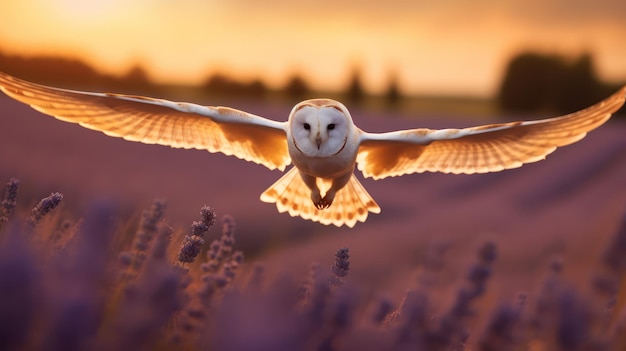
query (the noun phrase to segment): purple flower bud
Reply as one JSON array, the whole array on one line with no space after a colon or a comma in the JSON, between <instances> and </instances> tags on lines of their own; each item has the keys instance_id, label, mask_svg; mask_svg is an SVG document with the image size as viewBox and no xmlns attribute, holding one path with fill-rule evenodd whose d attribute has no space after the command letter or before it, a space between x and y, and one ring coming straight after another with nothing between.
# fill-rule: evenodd
<instances>
[{"instance_id":1,"label":"purple flower bud","mask_svg":"<svg viewBox=\"0 0 626 351\"><path fill-rule=\"evenodd\" d=\"M191 235L197 236L200 237L204 237L204 234L208 231L209 227L205 223L198 221L194 221L193 223L192 221L191 231Z\"/></svg>"},{"instance_id":2,"label":"purple flower bud","mask_svg":"<svg viewBox=\"0 0 626 351\"><path fill-rule=\"evenodd\" d=\"M194 221L192 224L190 233L184 239L179 252L178 258L180 262L193 262L195 258L199 253L204 243L204 238L206 233L214 223L215 213L211 208L205 205L201 209L201 221Z\"/></svg>"},{"instance_id":3,"label":"purple flower bud","mask_svg":"<svg viewBox=\"0 0 626 351\"><path fill-rule=\"evenodd\" d=\"M7 183L5 192L1 202L0 203L0 223L6 222L8 221L8 217L13 211L16 205L19 184L19 180L12 178Z\"/></svg>"},{"instance_id":4,"label":"purple flower bud","mask_svg":"<svg viewBox=\"0 0 626 351\"><path fill-rule=\"evenodd\" d=\"M335 261L331 268L332 271L335 276L340 278L345 277L348 273L350 268L349 255L349 249L344 247L338 250L335 255Z\"/></svg>"},{"instance_id":5,"label":"purple flower bud","mask_svg":"<svg viewBox=\"0 0 626 351\"><path fill-rule=\"evenodd\" d=\"M209 227L213 226L215 222L216 215L215 211L210 207L205 205L201 208L201 219L203 223Z\"/></svg>"},{"instance_id":6,"label":"purple flower bud","mask_svg":"<svg viewBox=\"0 0 626 351\"><path fill-rule=\"evenodd\" d=\"M35 226L40 222L42 218L56 208L60 203L63 198L63 194L56 192L58 193L53 193L49 196L43 199L34 207L32 211L31 216L28 221L31 227Z\"/></svg>"},{"instance_id":7,"label":"purple flower bud","mask_svg":"<svg viewBox=\"0 0 626 351\"><path fill-rule=\"evenodd\" d=\"M199 253L203 244L204 244L204 239L200 238L196 236L187 236L184 240L178 255L178 260L181 262L187 262L185 263L193 262L195 258Z\"/></svg>"},{"instance_id":8,"label":"purple flower bud","mask_svg":"<svg viewBox=\"0 0 626 351\"><path fill-rule=\"evenodd\" d=\"M389 299L385 298L379 298L377 307L372 317L375 324L379 324L383 322L387 316L391 313L393 309L393 305L392 303Z\"/></svg>"},{"instance_id":9,"label":"purple flower bud","mask_svg":"<svg viewBox=\"0 0 626 351\"><path fill-rule=\"evenodd\" d=\"M124 266L129 266L132 262L133 258L133 254L130 252L125 251L127 252L121 252L118 256L119 262Z\"/></svg>"},{"instance_id":10,"label":"purple flower bud","mask_svg":"<svg viewBox=\"0 0 626 351\"><path fill-rule=\"evenodd\" d=\"M488 241L479 249L478 253L479 259L488 264L493 262L496 258L497 254L496 246L494 242Z\"/></svg>"}]
</instances>

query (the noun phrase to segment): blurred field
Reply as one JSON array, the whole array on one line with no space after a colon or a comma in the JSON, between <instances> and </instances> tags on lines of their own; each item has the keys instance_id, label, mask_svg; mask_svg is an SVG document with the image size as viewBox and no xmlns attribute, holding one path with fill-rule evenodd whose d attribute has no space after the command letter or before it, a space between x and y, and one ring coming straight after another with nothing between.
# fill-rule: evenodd
<instances>
[{"instance_id":1,"label":"blurred field","mask_svg":"<svg viewBox=\"0 0 626 351\"><path fill-rule=\"evenodd\" d=\"M499 255L489 293L489 304L512 299L518 291L532 291L555 256L563 257L566 276L585 290L600 257L626 210L626 123L613 120L578 143L558 150L544 161L501 173L482 175L419 174L378 181L367 180L363 183L382 208L381 215L371 215L367 222L352 229L328 227L277 213L273 205L261 203L258 199L261 192L279 177L281 173L233 158L198 150L184 150L128 142L45 116L4 96L0 96L0 179L3 183L12 176L21 180L19 204L23 210L32 208L36 201L54 191L65 194L62 211L75 220L86 205L99 198L113 199L121 205L125 218L135 217L157 197L168 200L167 219L169 224L185 232L203 204L213 206L219 214L231 214L237 221L238 249L244 250L248 263L261 260L272 273L288 270L305 275L311 262L330 262L333 252L340 246L350 247L352 259L350 281L360 286L368 293L383 293L399 301L407 288L413 285L428 248L439 245L448 246L439 299L446 301L454 292L452 287L465 272L464 265L471 260L477 247L486 240L492 240L498 245ZM461 127L498 121L495 116L489 119L474 117L464 119L452 114L448 118L416 115L413 119L401 113L350 109L356 124L366 131L386 131L403 128L426 127ZM285 120L291 106L244 103L236 107L273 119Z\"/></svg>"}]
</instances>

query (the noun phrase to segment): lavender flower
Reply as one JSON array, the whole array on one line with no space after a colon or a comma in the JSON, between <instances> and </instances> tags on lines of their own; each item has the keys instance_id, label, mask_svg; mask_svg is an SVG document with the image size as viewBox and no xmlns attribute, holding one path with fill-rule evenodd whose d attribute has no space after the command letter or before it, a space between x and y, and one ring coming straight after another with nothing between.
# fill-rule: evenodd
<instances>
[{"instance_id":1,"label":"lavender flower","mask_svg":"<svg viewBox=\"0 0 626 351\"><path fill-rule=\"evenodd\" d=\"M41 221L41 219L57 207L60 203L64 196L60 193L56 192L47 197L42 199L32 210L31 217L26 221L32 229Z\"/></svg>"},{"instance_id":2,"label":"lavender flower","mask_svg":"<svg viewBox=\"0 0 626 351\"><path fill-rule=\"evenodd\" d=\"M55 303L53 307L54 315L49 332L44 341L48 350L79 350L84 348L86 344L96 333L101 323L100 319L104 309L104 305L101 297L102 291L98 288L108 280L108 251L101 248L108 247L114 231L112 219L113 213L113 207L106 203L96 203L91 207L85 222L75 240L71 242L66 255L59 255L55 264L57 269L54 288L51 293L55 298Z\"/></svg>"},{"instance_id":3,"label":"lavender flower","mask_svg":"<svg viewBox=\"0 0 626 351\"><path fill-rule=\"evenodd\" d=\"M553 258L549 266L549 274L543 283L535 304L533 314L529 321L529 325L532 331L538 334L546 333L552 327L556 324L556 317L558 313L558 301L562 283L560 279L560 276L562 272L562 260L559 258Z\"/></svg>"},{"instance_id":4,"label":"lavender flower","mask_svg":"<svg viewBox=\"0 0 626 351\"><path fill-rule=\"evenodd\" d=\"M38 311L41 307L44 297L41 293L44 287L41 278L42 268L25 238L13 226L9 228L0 245L0 350L15 350L26 349L30 332L36 327Z\"/></svg>"},{"instance_id":5,"label":"lavender flower","mask_svg":"<svg viewBox=\"0 0 626 351\"><path fill-rule=\"evenodd\" d=\"M222 235L220 239L220 248L218 256L221 259L231 255L233 247L235 243L234 235L236 226L234 219L230 216L224 216L223 220L223 224Z\"/></svg>"},{"instance_id":6,"label":"lavender flower","mask_svg":"<svg viewBox=\"0 0 626 351\"><path fill-rule=\"evenodd\" d=\"M440 273L445 265L445 256L450 246L448 243L442 242L437 242L429 246L424 256L422 268L418 277L418 282L421 287L426 288L431 288L437 285Z\"/></svg>"},{"instance_id":7,"label":"lavender flower","mask_svg":"<svg viewBox=\"0 0 626 351\"><path fill-rule=\"evenodd\" d=\"M207 255L207 262L202 264L202 268L205 272L210 273L216 273L219 269L221 262L220 256L221 246L221 242L218 240L213 240L210 245L206 255Z\"/></svg>"},{"instance_id":8,"label":"lavender flower","mask_svg":"<svg viewBox=\"0 0 626 351\"><path fill-rule=\"evenodd\" d=\"M204 243L204 239L200 237L196 236L186 236L181 246L178 256L178 260L181 262L188 263L193 262L199 253Z\"/></svg>"},{"instance_id":9,"label":"lavender flower","mask_svg":"<svg viewBox=\"0 0 626 351\"><path fill-rule=\"evenodd\" d=\"M309 270L309 274L307 278L300 286L298 290L298 300L303 304L308 303L313 293L315 285L319 278L319 273L320 267L319 263L315 262L310 264Z\"/></svg>"},{"instance_id":10,"label":"lavender flower","mask_svg":"<svg viewBox=\"0 0 626 351\"><path fill-rule=\"evenodd\" d=\"M175 270L168 268L163 261L159 263L151 265L139 279L139 280L124 297L114 323L113 330L115 337L105 349L114 350L137 350L142 349L158 340L164 329L176 311L180 309L182 301L180 286L181 274Z\"/></svg>"},{"instance_id":11,"label":"lavender flower","mask_svg":"<svg viewBox=\"0 0 626 351\"><path fill-rule=\"evenodd\" d=\"M207 225L209 227L213 226L215 222L216 214L214 210L209 206L204 205L201 209L201 221Z\"/></svg>"},{"instance_id":12,"label":"lavender flower","mask_svg":"<svg viewBox=\"0 0 626 351\"><path fill-rule=\"evenodd\" d=\"M202 276L203 286L199 295L202 302L205 306L209 305L214 294L219 291L224 289L235 277L237 268L243 263L243 253L239 252L233 252L233 246L235 242L234 234L236 225L234 219L229 216L224 216L223 221L222 235L219 241L213 241L210 249L207 253L208 262L202 264L202 269L208 273Z\"/></svg>"},{"instance_id":13,"label":"lavender flower","mask_svg":"<svg viewBox=\"0 0 626 351\"><path fill-rule=\"evenodd\" d=\"M358 295L354 288L348 288L344 287L339 292L334 300L332 321L334 325L335 329L339 329L343 330L348 329L352 325L354 316L353 314L358 296Z\"/></svg>"},{"instance_id":14,"label":"lavender flower","mask_svg":"<svg viewBox=\"0 0 626 351\"><path fill-rule=\"evenodd\" d=\"M436 347L446 345L454 349L464 348L468 333L464 325L467 318L473 315L471 305L474 300L483 294L486 289L486 283L491 274L491 265L494 261L496 257L496 245L492 242L487 242L480 247L477 253L478 262L469 269L468 280L469 285L460 289L457 294L457 298L448 314L442 319L439 329L435 334L434 340L438 343L444 343Z\"/></svg>"},{"instance_id":15,"label":"lavender flower","mask_svg":"<svg viewBox=\"0 0 626 351\"><path fill-rule=\"evenodd\" d=\"M39 237L20 235L17 221L0 229L0 350L42 349L51 350L130 350L167 349L240 351L247 350L365 350L502 351L526 348L549 350L622 350L626 344L624 329L620 316L624 306L617 300L612 317L594 303L565 284L560 261L553 261L548 272L549 276L538 296L533 295L534 287L519 295L515 303L501 305L488 312L492 302L477 306L476 301L485 293L497 255L496 246L489 241L478 249L475 262L468 267L465 281L448 310L439 311L441 299L431 299L430 294L444 292L445 286L428 279L416 281L416 289L410 289L396 312L392 300L382 298L372 304L367 298L380 294L342 283L351 269L348 248L336 250L330 270L321 270L315 263L299 289L292 272L281 272L265 286L264 267L257 263L253 264L247 286L236 281L244 262L244 253L235 250L235 221L225 216L221 236L212 242L203 265L182 265L168 260L172 230L163 220L164 202L155 203L143 216L137 232L124 232L114 227L112 207L106 204L97 204L76 233L62 233L64 244L61 250L49 250L55 232L75 230L68 222L59 229L57 223L41 223L35 232L22 228ZM621 230L605 257L605 280L596 284L596 292L620 293L622 266ZM193 258L200 254L207 230L215 223L215 214L209 207L202 207L200 219L192 224L179 255ZM424 261L422 273L442 275L444 247L429 251L432 255ZM130 239L119 235L133 236L131 252L116 255L115 249ZM145 256L140 270L132 270L137 252ZM132 279L114 279L121 271L135 273ZM112 265L115 256L126 265ZM52 207L42 203L41 214ZM474 313L477 307L484 308L479 315ZM477 319L490 314L489 320Z\"/></svg>"},{"instance_id":16,"label":"lavender flower","mask_svg":"<svg viewBox=\"0 0 626 351\"><path fill-rule=\"evenodd\" d=\"M143 210L139 227L136 234L135 234L132 246L132 251L128 252L122 252L119 256L120 263L132 269L124 273L131 277L135 276L142 266L146 257L146 253L148 250L153 239L157 232L157 228L159 224L163 219L166 206L166 201L162 199L157 199L153 201L150 210Z\"/></svg>"},{"instance_id":17,"label":"lavender flower","mask_svg":"<svg viewBox=\"0 0 626 351\"><path fill-rule=\"evenodd\" d=\"M261 264L257 262L253 265L252 273L246 284L246 291L260 291L263 283L265 271L265 267Z\"/></svg>"},{"instance_id":18,"label":"lavender flower","mask_svg":"<svg viewBox=\"0 0 626 351\"><path fill-rule=\"evenodd\" d=\"M331 268L333 275L331 275L330 280L331 285L334 286L341 284L343 282L342 280L349 272L350 267L349 254L349 248L343 247L336 252L335 256L335 260Z\"/></svg>"},{"instance_id":19,"label":"lavender flower","mask_svg":"<svg viewBox=\"0 0 626 351\"><path fill-rule=\"evenodd\" d=\"M173 228L166 225L162 225L158 230L157 235L154 242L150 253L152 258L158 260L166 260L167 249L170 243L172 236Z\"/></svg>"},{"instance_id":20,"label":"lavender flower","mask_svg":"<svg viewBox=\"0 0 626 351\"><path fill-rule=\"evenodd\" d=\"M348 273L350 268L349 253L349 249L345 247L338 249L335 255L336 258L334 263L331 267L332 272L336 277L341 278L345 277Z\"/></svg>"},{"instance_id":21,"label":"lavender flower","mask_svg":"<svg viewBox=\"0 0 626 351\"><path fill-rule=\"evenodd\" d=\"M372 316L372 320L375 324L379 324L383 323L393 310L393 303L387 298L379 297L377 301L377 305L374 313Z\"/></svg>"},{"instance_id":22,"label":"lavender flower","mask_svg":"<svg viewBox=\"0 0 626 351\"><path fill-rule=\"evenodd\" d=\"M215 222L215 213L211 207L205 205L201 209L201 217L200 221L193 221L190 233L184 239L179 252L178 260L183 263L189 263L194 261L204 244L204 236L206 233Z\"/></svg>"},{"instance_id":23,"label":"lavender flower","mask_svg":"<svg viewBox=\"0 0 626 351\"><path fill-rule=\"evenodd\" d=\"M230 264L235 268L237 268L241 266L243 264L244 258L243 252L239 251L235 251L237 252L234 252L231 258Z\"/></svg>"},{"instance_id":24,"label":"lavender flower","mask_svg":"<svg viewBox=\"0 0 626 351\"><path fill-rule=\"evenodd\" d=\"M223 221L222 234L219 240L213 240L206 254L207 258L207 262L203 263L201 266L204 271L210 274L218 273L219 270L222 269L222 274L230 280L234 279L235 271L243 262L243 253L239 251L232 252L235 241L234 235L236 226L234 219L229 216L224 216Z\"/></svg>"},{"instance_id":25,"label":"lavender flower","mask_svg":"<svg viewBox=\"0 0 626 351\"><path fill-rule=\"evenodd\" d=\"M2 201L0 203L0 225L7 222L9 216L13 211L16 206L17 196L18 195L19 179L11 178L7 183Z\"/></svg>"},{"instance_id":26,"label":"lavender flower","mask_svg":"<svg viewBox=\"0 0 626 351\"><path fill-rule=\"evenodd\" d=\"M528 298L528 294L526 292L522 291L518 293L516 297L517 297L517 305L518 305L520 309L522 309L526 306Z\"/></svg>"},{"instance_id":27,"label":"lavender flower","mask_svg":"<svg viewBox=\"0 0 626 351\"><path fill-rule=\"evenodd\" d=\"M149 211L143 211L139 229L135 236L135 240L132 247L139 252L146 252L154 236L157 232L158 223L163 219L167 202L162 199L155 199Z\"/></svg>"},{"instance_id":28,"label":"lavender flower","mask_svg":"<svg viewBox=\"0 0 626 351\"><path fill-rule=\"evenodd\" d=\"M515 330L521 317L519 309L514 308L508 305L501 305L493 315L487 327L486 333L479 342L479 350L484 351L502 351L517 349Z\"/></svg>"},{"instance_id":29,"label":"lavender flower","mask_svg":"<svg viewBox=\"0 0 626 351\"><path fill-rule=\"evenodd\" d=\"M405 350L418 349L437 350L442 343L440 333L430 331L427 327L427 306L428 298L425 292L408 290L405 295L399 310L390 315L390 321L399 322L395 330L396 336L393 349ZM432 347L423 347L427 345Z\"/></svg>"},{"instance_id":30,"label":"lavender flower","mask_svg":"<svg viewBox=\"0 0 626 351\"><path fill-rule=\"evenodd\" d=\"M624 214L617 232L614 236L608 248L604 254L602 260L604 264L602 272L597 273L592 282L594 290L605 298L607 309L611 309L617 304L618 300L622 301L626 301L626 291L620 292L620 286L626 286L623 280L623 276L626 271L626 216ZM618 311L613 312L618 314Z\"/></svg>"},{"instance_id":31,"label":"lavender flower","mask_svg":"<svg viewBox=\"0 0 626 351\"><path fill-rule=\"evenodd\" d=\"M478 250L478 257L482 264L490 264L494 262L497 256L496 246L494 242L488 241Z\"/></svg>"},{"instance_id":32,"label":"lavender flower","mask_svg":"<svg viewBox=\"0 0 626 351\"><path fill-rule=\"evenodd\" d=\"M618 231L614 237L608 249L604 255L604 262L606 266L610 269L615 272L621 272L626 271L626 214L622 218Z\"/></svg>"},{"instance_id":33,"label":"lavender flower","mask_svg":"<svg viewBox=\"0 0 626 351\"><path fill-rule=\"evenodd\" d=\"M557 341L560 345L562 350L582 350L590 341L592 326L591 317L584 302L580 299L574 291L570 290L562 292L558 302L559 312L559 319L556 333ZM597 349L594 346L587 349Z\"/></svg>"},{"instance_id":34,"label":"lavender flower","mask_svg":"<svg viewBox=\"0 0 626 351\"><path fill-rule=\"evenodd\" d=\"M354 322L354 313L356 301L358 300L356 291L353 289L349 289L344 287L344 288L340 290L333 300L330 306L330 320L326 323L330 324L329 330L325 331L326 337L322 336L322 340L317 349L320 351L333 351L337 349L338 339L351 328Z\"/></svg>"},{"instance_id":35,"label":"lavender flower","mask_svg":"<svg viewBox=\"0 0 626 351\"><path fill-rule=\"evenodd\" d=\"M239 252L232 252L232 246L234 242L234 233L235 223L231 217L225 216L221 239L212 242L207 253L207 261L200 266L206 274L202 275L199 290L189 296L189 300L184 310L179 317L180 321L178 335L188 334L199 328L215 304L221 300L225 290L236 276L236 271L243 262L243 254ZM187 259L196 257L201 247L200 242L204 243L204 234L209 227L214 224L215 213L209 208L205 206L202 211L202 220L193 224L191 234L185 238L187 245L183 245L179 254L179 262L182 258Z\"/></svg>"},{"instance_id":36,"label":"lavender flower","mask_svg":"<svg viewBox=\"0 0 626 351\"><path fill-rule=\"evenodd\" d=\"M317 277L313 283L312 287L309 293L309 302L306 314L311 328L320 328L322 326L328 303L328 298L330 294L330 287L328 281Z\"/></svg>"}]
</instances>

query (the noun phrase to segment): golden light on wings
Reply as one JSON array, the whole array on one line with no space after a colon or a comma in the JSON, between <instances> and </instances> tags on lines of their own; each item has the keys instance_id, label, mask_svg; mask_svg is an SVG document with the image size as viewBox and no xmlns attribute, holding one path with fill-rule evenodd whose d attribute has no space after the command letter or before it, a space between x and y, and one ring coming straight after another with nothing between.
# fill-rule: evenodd
<instances>
[{"instance_id":1,"label":"golden light on wings","mask_svg":"<svg viewBox=\"0 0 626 351\"><path fill-rule=\"evenodd\" d=\"M377 134L373 133L364 133L357 158L358 167L366 177L378 179L412 173L430 172L459 173L484 173L519 167L524 164L538 161L543 159L558 147L573 143L583 138L587 133L607 121L624 103L626 92L625 86L609 98L589 108L560 117L536 121L504 123L461 129L447 129L441 130L417 129Z\"/></svg>"},{"instance_id":2,"label":"golden light on wings","mask_svg":"<svg viewBox=\"0 0 626 351\"><path fill-rule=\"evenodd\" d=\"M291 161L288 153L284 127L285 123L270 120L231 108L223 107L211 107L129 95L90 93L53 88L24 81L0 72L0 89L10 96L33 107L37 110L61 120L79 124L84 127L104 132L108 135L149 144L159 144L179 148L205 149L211 152L220 152L263 165L271 169L283 170Z\"/></svg>"}]
</instances>

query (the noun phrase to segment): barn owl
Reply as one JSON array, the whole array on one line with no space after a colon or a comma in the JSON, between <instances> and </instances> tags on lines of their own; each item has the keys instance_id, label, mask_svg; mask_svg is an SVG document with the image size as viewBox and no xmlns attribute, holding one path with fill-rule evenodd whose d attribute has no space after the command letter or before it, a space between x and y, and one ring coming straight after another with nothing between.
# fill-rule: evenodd
<instances>
[{"instance_id":1,"label":"barn owl","mask_svg":"<svg viewBox=\"0 0 626 351\"><path fill-rule=\"evenodd\" d=\"M286 122L279 122L228 107L215 107L121 94L84 92L49 87L25 81L0 72L0 89L10 96L45 114L117 137L144 143L166 145L176 148L206 149L210 152L219 152L283 171L293 162L293 167L277 181L261 194L261 201L276 204L278 211L325 224L353 226L366 220L369 212L380 213L380 208L354 175L356 167L367 177L378 179L428 171L460 174L495 172L542 160L558 147L574 143L605 122L623 105L626 97L626 86L602 102L581 111L559 117L541 120L487 125L470 128L433 130L424 128L380 133L365 132L355 125L349 112L342 103L329 99L304 100L293 107Z\"/></svg>"}]
</instances>

